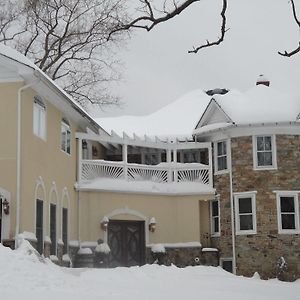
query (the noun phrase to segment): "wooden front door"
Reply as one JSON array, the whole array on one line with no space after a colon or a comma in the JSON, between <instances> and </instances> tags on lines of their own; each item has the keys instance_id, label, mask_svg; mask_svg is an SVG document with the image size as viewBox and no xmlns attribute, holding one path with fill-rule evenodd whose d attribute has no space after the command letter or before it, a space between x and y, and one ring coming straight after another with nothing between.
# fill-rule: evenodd
<instances>
[{"instance_id":1,"label":"wooden front door","mask_svg":"<svg viewBox=\"0 0 300 300\"><path fill-rule=\"evenodd\" d=\"M109 264L110 267L124 266L126 267L138 265L143 265L145 262L145 221L132 221L114 220L110 220L108 227L108 245L110 246L111 252Z\"/></svg>"}]
</instances>

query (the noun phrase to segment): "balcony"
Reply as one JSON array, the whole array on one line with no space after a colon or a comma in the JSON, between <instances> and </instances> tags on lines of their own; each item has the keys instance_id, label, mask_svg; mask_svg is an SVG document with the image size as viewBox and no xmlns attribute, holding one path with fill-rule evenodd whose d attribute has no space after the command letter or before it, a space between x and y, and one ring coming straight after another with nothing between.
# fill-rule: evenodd
<instances>
[{"instance_id":1,"label":"balcony","mask_svg":"<svg viewBox=\"0 0 300 300\"><path fill-rule=\"evenodd\" d=\"M130 138L125 134L121 137L112 132L111 135L88 133L75 133L78 140L78 170L76 188L81 191L105 191L131 193L171 195L191 195L214 194L212 182L212 164L211 143L200 143L196 141L161 140L157 137L153 139L146 136L142 139L136 136ZM89 152L90 147L95 145L95 143L100 143L105 150L99 153L97 157L94 155L86 157ZM184 154L189 154L194 153L195 157L192 163L187 162ZM146 158L149 152L151 157L155 156L156 160L147 160ZM104 160L104 157L109 159Z\"/></svg>"},{"instance_id":2,"label":"balcony","mask_svg":"<svg viewBox=\"0 0 300 300\"><path fill-rule=\"evenodd\" d=\"M161 163L157 165L129 164L129 163L100 160L81 160L80 173L80 177L77 188L83 190L111 190L115 191L117 190L131 192L155 193L164 194L199 194L213 192L209 165L194 163Z\"/></svg>"}]
</instances>

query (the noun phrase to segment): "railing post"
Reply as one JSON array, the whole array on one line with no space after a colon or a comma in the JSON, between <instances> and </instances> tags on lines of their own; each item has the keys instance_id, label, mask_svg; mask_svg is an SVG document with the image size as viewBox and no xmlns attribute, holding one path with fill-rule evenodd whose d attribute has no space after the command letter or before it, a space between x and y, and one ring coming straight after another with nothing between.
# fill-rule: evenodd
<instances>
[{"instance_id":1,"label":"railing post","mask_svg":"<svg viewBox=\"0 0 300 300\"><path fill-rule=\"evenodd\" d=\"M122 147L122 158L124 165L124 179L127 180L128 178L128 168L127 161L128 163L127 156L127 144L123 144Z\"/></svg>"},{"instance_id":2,"label":"railing post","mask_svg":"<svg viewBox=\"0 0 300 300\"><path fill-rule=\"evenodd\" d=\"M177 149L175 149L173 150L173 154L174 170L174 182L178 182L178 177L177 162Z\"/></svg>"},{"instance_id":3,"label":"railing post","mask_svg":"<svg viewBox=\"0 0 300 300\"><path fill-rule=\"evenodd\" d=\"M172 175L171 160L171 149L167 149L167 155L168 171L168 182L171 182L172 180Z\"/></svg>"},{"instance_id":4,"label":"railing post","mask_svg":"<svg viewBox=\"0 0 300 300\"><path fill-rule=\"evenodd\" d=\"M82 178L82 139L80 138L78 138L78 144L77 142L78 148L78 158L77 175L77 182L80 182Z\"/></svg>"},{"instance_id":5,"label":"railing post","mask_svg":"<svg viewBox=\"0 0 300 300\"><path fill-rule=\"evenodd\" d=\"M212 188L213 184L213 168L212 153L212 148L211 144L208 148L209 162L209 186L211 186Z\"/></svg>"}]
</instances>

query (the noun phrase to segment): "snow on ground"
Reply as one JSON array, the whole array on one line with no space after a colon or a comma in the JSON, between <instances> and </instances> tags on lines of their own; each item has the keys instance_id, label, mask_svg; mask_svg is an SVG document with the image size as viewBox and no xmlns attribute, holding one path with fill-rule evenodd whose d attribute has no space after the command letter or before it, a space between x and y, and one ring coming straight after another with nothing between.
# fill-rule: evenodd
<instances>
[{"instance_id":1,"label":"snow on ground","mask_svg":"<svg viewBox=\"0 0 300 300\"><path fill-rule=\"evenodd\" d=\"M19 250L13 251L0 245L0 289L1 299L17 300L51 300L112 299L128 299L132 300L149 299L186 299L259 300L300 299L300 282L288 283L276 280L262 281L256 276L252 278L237 277L218 268L199 266L180 269L173 266L169 267L154 265L148 265L141 267L106 269L70 269L57 267L47 260L40 261L25 241Z\"/></svg>"}]
</instances>

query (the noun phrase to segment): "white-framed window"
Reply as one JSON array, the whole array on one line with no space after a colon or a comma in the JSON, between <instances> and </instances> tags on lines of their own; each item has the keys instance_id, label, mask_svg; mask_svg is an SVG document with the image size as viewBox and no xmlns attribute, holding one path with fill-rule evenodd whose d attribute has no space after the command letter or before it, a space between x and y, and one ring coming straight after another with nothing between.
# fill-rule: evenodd
<instances>
[{"instance_id":1,"label":"white-framed window","mask_svg":"<svg viewBox=\"0 0 300 300\"><path fill-rule=\"evenodd\" d=\"M219 199L217 199L212 201L211 201L210 205L211 217L211 235L214 236L220 236L220 203Z\"/></svg>"},{"instance_id":2,"label":"white-framed window","mask_svg":"<svg viewBox=\"0 0 300 300\"><path fill-rule=\"evenodd\" d=\"M245 234L256 234L256 192L246 192L242 193L234 193L235 207L236 232L236 234L240 235Z\"/></svg>"},{"instance_id":3,"label":"white-framed window","mask_svg":"<svg viewBox=\"0 0 300 300\"><path fill-rule=\"evenodd\" d=\"M40 138L46 140L46 107L42 100L40 98L36 97L34 98L33 107L33 133Z\"/></svg>"},{"instance_id":4,"label":"white-framed window","mask_svg":"<svg viewBox=\"0 0 300 300\"><path fill-rule=\"evenodd\" d=\"M227 141L225 140L221 141L219 141L214 143L214 147L215 151L214 150L215 156L215 173L219 174L225 172L227 172L228 168L228 161Z\"/></svg>"},{"instance_id":5,"label":"white-framed window","mask_svg":"<svg viewBox=\"0 0 300 300\"><path fill-rule=\"evenodd\" d=\"M296 234L300 233L299 220L299 215L298 196L297 192L289 191L278 191L276 192L277 210L278 232L282 234Z\"/></svg>"},{"instance_id":6,"label":"white-framed window","mask_svg":"<svg viewBox=\"0 0 300 300\"><path fill-rule=\"evenodd\" d=\"M275 135L260 135L258 136L253 136L253 155L254 169L275 169L277 168L276 147L276 142Z\"/></svg>"},{"instance_id":7,"label":"white-framed window","mask_svg":"<svg viewBox=\"0 0 300 300\"><path fill-rule=\"evenodd\" d=\"M71 132L70 125L67 119L63 118L61 122L61 149L65 152L69 154L70 154L71 148Z\"/></svg>"}]
</instances>

